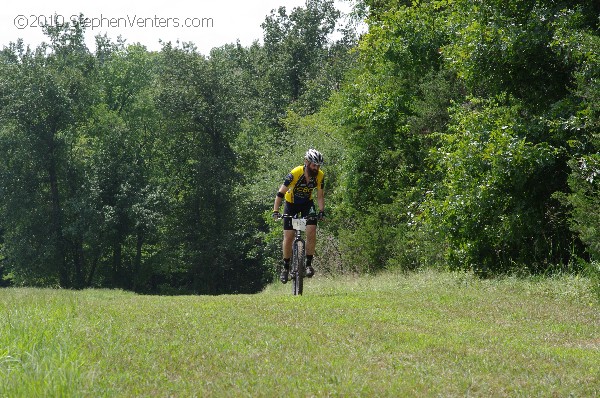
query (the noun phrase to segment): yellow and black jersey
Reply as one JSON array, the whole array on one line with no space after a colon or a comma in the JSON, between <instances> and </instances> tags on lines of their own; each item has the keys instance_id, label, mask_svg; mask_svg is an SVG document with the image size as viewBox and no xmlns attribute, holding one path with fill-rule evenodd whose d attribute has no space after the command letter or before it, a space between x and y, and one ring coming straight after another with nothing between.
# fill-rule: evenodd
<instances>
[{"instance_id":1,"label":"yellow and black jersey","mask_svg":"<svg viewBox=\"0 0 600 398\"><path fill-rule=\"evenodd\" d=\"M284 185L289 188L285 195L285 200L290 203L301 204L309 202L313 199L313 192L315 188L323 189L324 185L324 172L320 169L316 177L310 177L308 183L304 175L304 170L305 166L301 165L293 169L284 179Z\"/></svg>"}]
</instances>

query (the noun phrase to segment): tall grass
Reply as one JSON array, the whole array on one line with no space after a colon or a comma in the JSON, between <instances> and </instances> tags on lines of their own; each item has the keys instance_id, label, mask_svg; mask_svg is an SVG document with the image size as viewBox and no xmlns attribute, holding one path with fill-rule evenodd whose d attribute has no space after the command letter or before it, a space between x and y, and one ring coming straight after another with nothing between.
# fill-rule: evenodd
<instances>
[{"instance_id":1,"label":"tall grass","mask_svg":"<svg viewBox=\"0 0 600 398\"><path fill-rule=\"evenodd\" d=\"M305 296L292 298L289 285L272 285L259 295L180 297L141 296L121 291L90 290L81 292L37 289L0 289L0 396L14 397L247 396L393 396L568 396L591 397L600 395L600 306L590 290L590 279L570 277L535 280L510 279L480 280L466 274L425 272L411 275L388 273L379 276L341 279L315 278L307 282Z\"/></svg>"}]
</instances>

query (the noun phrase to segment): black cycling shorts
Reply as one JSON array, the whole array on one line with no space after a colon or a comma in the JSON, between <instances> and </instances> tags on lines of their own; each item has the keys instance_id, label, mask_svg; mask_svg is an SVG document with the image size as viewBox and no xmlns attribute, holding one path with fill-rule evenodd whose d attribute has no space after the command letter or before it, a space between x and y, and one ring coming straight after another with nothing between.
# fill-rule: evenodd
<instances>
[{"instance_id":1,"label":"black cycling shorts","mask_svg":"<svg viewBox=\"0 0 600 398\"><path fill-rule=\"evenodd\" d=\"M303 218L312 213L315 217L307 218L307 225L317 225L317 219L313 200L302 204L296 204L285 201L284 208L284 215L290 216L294 217L296 214L300 214ZM284 230L293 230L291 218L285 216L283 220L284 224Z\"/></svg>"}]
</instances>

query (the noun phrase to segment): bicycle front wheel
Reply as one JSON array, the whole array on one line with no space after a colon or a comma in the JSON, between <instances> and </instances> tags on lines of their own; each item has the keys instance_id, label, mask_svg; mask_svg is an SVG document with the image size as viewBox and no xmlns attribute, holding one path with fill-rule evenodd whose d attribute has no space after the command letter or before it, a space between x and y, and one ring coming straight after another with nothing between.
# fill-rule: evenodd
<instances>
[{"instance_id":1,"label":"bicycle front wheel","mask_svg":"<svg viewBox=\"0 0 600 398\"><path fill-rule=\"evenodd\" d=\"M305 242L301 239L294 241L293 248L292 270L293 280L292 287L293 291L293 295L302 295L303 291L303 281L305 273Z\"/></svg>"}]
</instances>

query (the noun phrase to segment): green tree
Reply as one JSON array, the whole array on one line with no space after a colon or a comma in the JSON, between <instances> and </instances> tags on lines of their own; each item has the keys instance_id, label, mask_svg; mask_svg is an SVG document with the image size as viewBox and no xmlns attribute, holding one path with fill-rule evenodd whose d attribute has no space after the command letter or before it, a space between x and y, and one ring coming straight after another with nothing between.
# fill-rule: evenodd
<instances>
[{"instance_id":1,"label":"green tree","mask_svg":"<svg viewBox=\"0 0 600 398\"><path fill-rule=\"evenodd\" d=\"M253 214L252 228L244 228L249 256L265 265L268 271L273 270L280 261L280 225L271 224L267 210L272 206L274 191L294 164L302 161L302 156L308 147L313 146L324 150L329 144L330 129L309 119L327 102L331 93L339 89L345 74L354 61L355 55L350 52L357 40L352 30L347 30L340 39L334 42L330 37L339 19L339 14L330 1L311 1L303 8L296 8L289 13L283 8L272 11L263 24L264 36L264 45L255 44L247 49L237 49L236 63L246 88L242 96L246 105L238 134L233 145L238 158L237 170L244 183L237 188L242 209L246 209L245 215ZM328 185L332 180L332 174L328 174ZM299 120L304 116L308 117L305 122Z\"/></svg>"},{"instance_id":2,"label":"green tree","mask_svg":"<svg viewBox=\"0 0 600 398\"><path fill-rule=\"evenodd\" d=\"M572 255L582 252L578 240L567 231L566 209L555 198L555 192L567 192L568 158L581 148L591 149L594 106L594 62L582 54L593 54L598 21L598 4L590 1L487 2L481 3L460 0L411 2L391 0L387 1L367 1L369 30L359 44L359 66L348 74L336 115L342 120L344 163L337 195L341 225L357 219L350 231L340 229L339 238L363 269L369 270L392 265L412 267L450 260L452 264L503 272L516 267L537 272L572 262ZM521 250L518 245L532 245L533 251ZM445 258L438 253L454 253Z\"/></svg>"},{"instance_id":3,"label":"green tree","mask_svg":"<svg viewBox=\"0 0 600 398\"><path fill-rule=\"evenodd\" d=\"M464 84L468 94L478 99L465 101L454 109L448 131L453 137L449 140L460 146L442 145L440 150L465 161L444 163L446 167L444 188L434 190L441 196L448 187L446 204L454 203L454 211L464 202L468 211L454 219L448 218L444 221L454 225L450 240L460 235L461 244L450 243L450 251L461 255L451 257L452 263L499 272L517 269L540 272L554 268L574 265L573 257L583 254L579 240L567 231L567 209L555 199L556 193L567 192L568 160L577 146L571 145L587 135L585 131L571 128L563 121L577 114L579 101L574 86L579 67L572 59L565 58L555 43L558 37L564 37L565 15L578 15L579 28L597 26L597 21L582 16L598 11L598 6L589 1L569 2L538 1L534 3L510 2L487 2L478 6L467 2L455 2L457 12L450 13L451 41L441 49L448 69L454 71ZM465 182L477 183L478 187L466 188L459 196L453 196ZM478 154L465 150L467 146L481 150ZM511 179L498 178L498 170ZM478 111L483 102L485 111Z\"/></svg>"},{"instance_id":4,"label":"green tree","mask_svg":"<svg viewBox=\"0 0 600 398\"><path fill-rule=\"evenodd\" d=\"M236 235L238 227L235 190L239 177L235 170L235 157L230 144L234 139L241 119L238 92L240 88L231 52L236 50L226 48L213 50L209 59L197 53L192 46L174 47L167 44L160 53L157 107L162 113L164 125L159 139L161 150L161 162L164 168L161 180L169 200L169 212L166 216L165 235L167 242L167 251L172 258L173 268L182 280L183 287L198 293L213 294L237 291L256 291L257 287L250 281L244 287L244 277L252 282L251 267L246 268Z\"/></svg>"},{"instance_id":5,"label":"green tree","mask_svg":"<svg viewBox=\"0 0 600 398\"><path fill-rule=\"evenodd\" d=\"M432 229L445 236L448 243L447 257L451 267L466 267L485 275L509 271L543 271L552 264L568 262L569 246L561 248L560 244L570 244L570 239L561 240L559 233L568 234L560 217L549 217L550 211L558 211L547 206L552 204L556 207L559 202L552 203L549 198L557 189L556 163L562 161L558 150L545 143L533 144L527 140L528 121L520 115L521 109L518 102L511 106L503 106L495 101L474 101L469 108L459 107L454 114L450 132L444 136L444 144L431 157L432 167L438 168L444 177L422 209L421 219L437 227ZM539 180L546 180L544 184L539 184Z\"/></svg>"},{"instance_id":6,"label":"green tree","mask_svg":"<svg viewBox=\"0 0 600 398\"><path fill-rule=\"evenodd\" d=\"M334 30L340 13L335 8L332 0L307 0L305 8L299 7L293 9L289 15L284 7L280 7L277 11L273 10L262 25L264 31L265 71L268 81L269 97L270 101L264 101L269 107L274 121L284 116L287 105L299 100L310 89L309 84L319 73L326 63L328 52L328 37ZM315 111L313 107L308 106L308 111ZM334 83L326 81L321 83L329 84Z\"/></svg>"},{"instance_id":7,"label":"green tree","mask_svg":"<svg viewBox=\"0 0 600 398\"><path fill-rule=\"evenodd\" d=\"M340 110L331 114L342 124L339 135L344 144L343 163L339 187L334 193L333 200L336 204L337 221L342 225L352 225L349 229L342 228L338 235L347 262L359 270L370 271L399 264L406 267L415 267L414 260L405 254L409 252L410 242L408 230L410 207L420 193L419 185L425 183L425 159L436 128L444 126L448 119L447 107L455 94L452 90L459 86L452 78L452 74L441 71L442 61L438 53L446 38L445 31L440 24L445 16L434 2L422 2L411 7L395 2L380 3L366 2L370 8L368 33L363 36L358 48L359 54L357 66L347 74L341 93L334 103Z\"/></svg>"},{"instance_id":8,"label":"green tree","mask_svg":"<svg viewBox=\"0 0 600 398\"><path fill-rule=\"evenodd\" d=\"M140 45L125 45L121 43L113 46L98 46L99 79L102 83L100 92L102 104L95 108L82 132L86 138L82 155L86 159L90 188L90 197L94 198L93 207L102 221L96 224L96 235L101 246L94 245L94 272L98 272L99 284L129 288L143 289L141 277L144 244L148 243L149 238L156 235L162 209L161 204L160 186L152 180L155 141L159 122L153 100L155 76L153 55Z\"/></svg>"},{"instance_id":9,"label":"green tree","mask_svg":"<svg viewBox=\"0 0 600 398\"><path fill-rule=\"evenodd\" d=\"M75 137L77 124L86 117L88 107L94 101L92 80L94 71L94 61L83 41L83 31L78 24L59 28L48 28L47 33L51 41L50 45L42 44L34 51L23 48L22 42L5 47L1 56L1 67L5 77L0 85L2 136L1 144L4 155L1 177L3 218L12 226L5 238L4 251L11 271L16 280L29 283L55 283L67 287L80 287L84 278L80 254L80 243L67 238L69 221L63 207L66 196L77 190L77 172L69 156L69 144Z\"/></svg>"},{"instance_id":10,"label":"green tree","mask_svg":"<svg viewBox=\"0 0 600 398\"><path fill-rule=\"evenodd\" d=\"M570 98L567 98L555 112L557 116L550 125L552 129L569 138L568 143L571 147L572 157L569 162L570 170L568 181L570 191L564 195L558 195L571 208L571 227L586 245L587 251L595 261L600 260L600 240L597 215L600 214L600 203L598 199L598 180L600 144L600 60L597 50L600 46L600 36L598 32L598 21L592 18L593 13L586 13L584 7L573 9L566 9L557 15L554 25L556 29L552 48L563 58L563 62L571 66L575 70L574 77L575 87Z\"/></svg>"}]
</instances>

